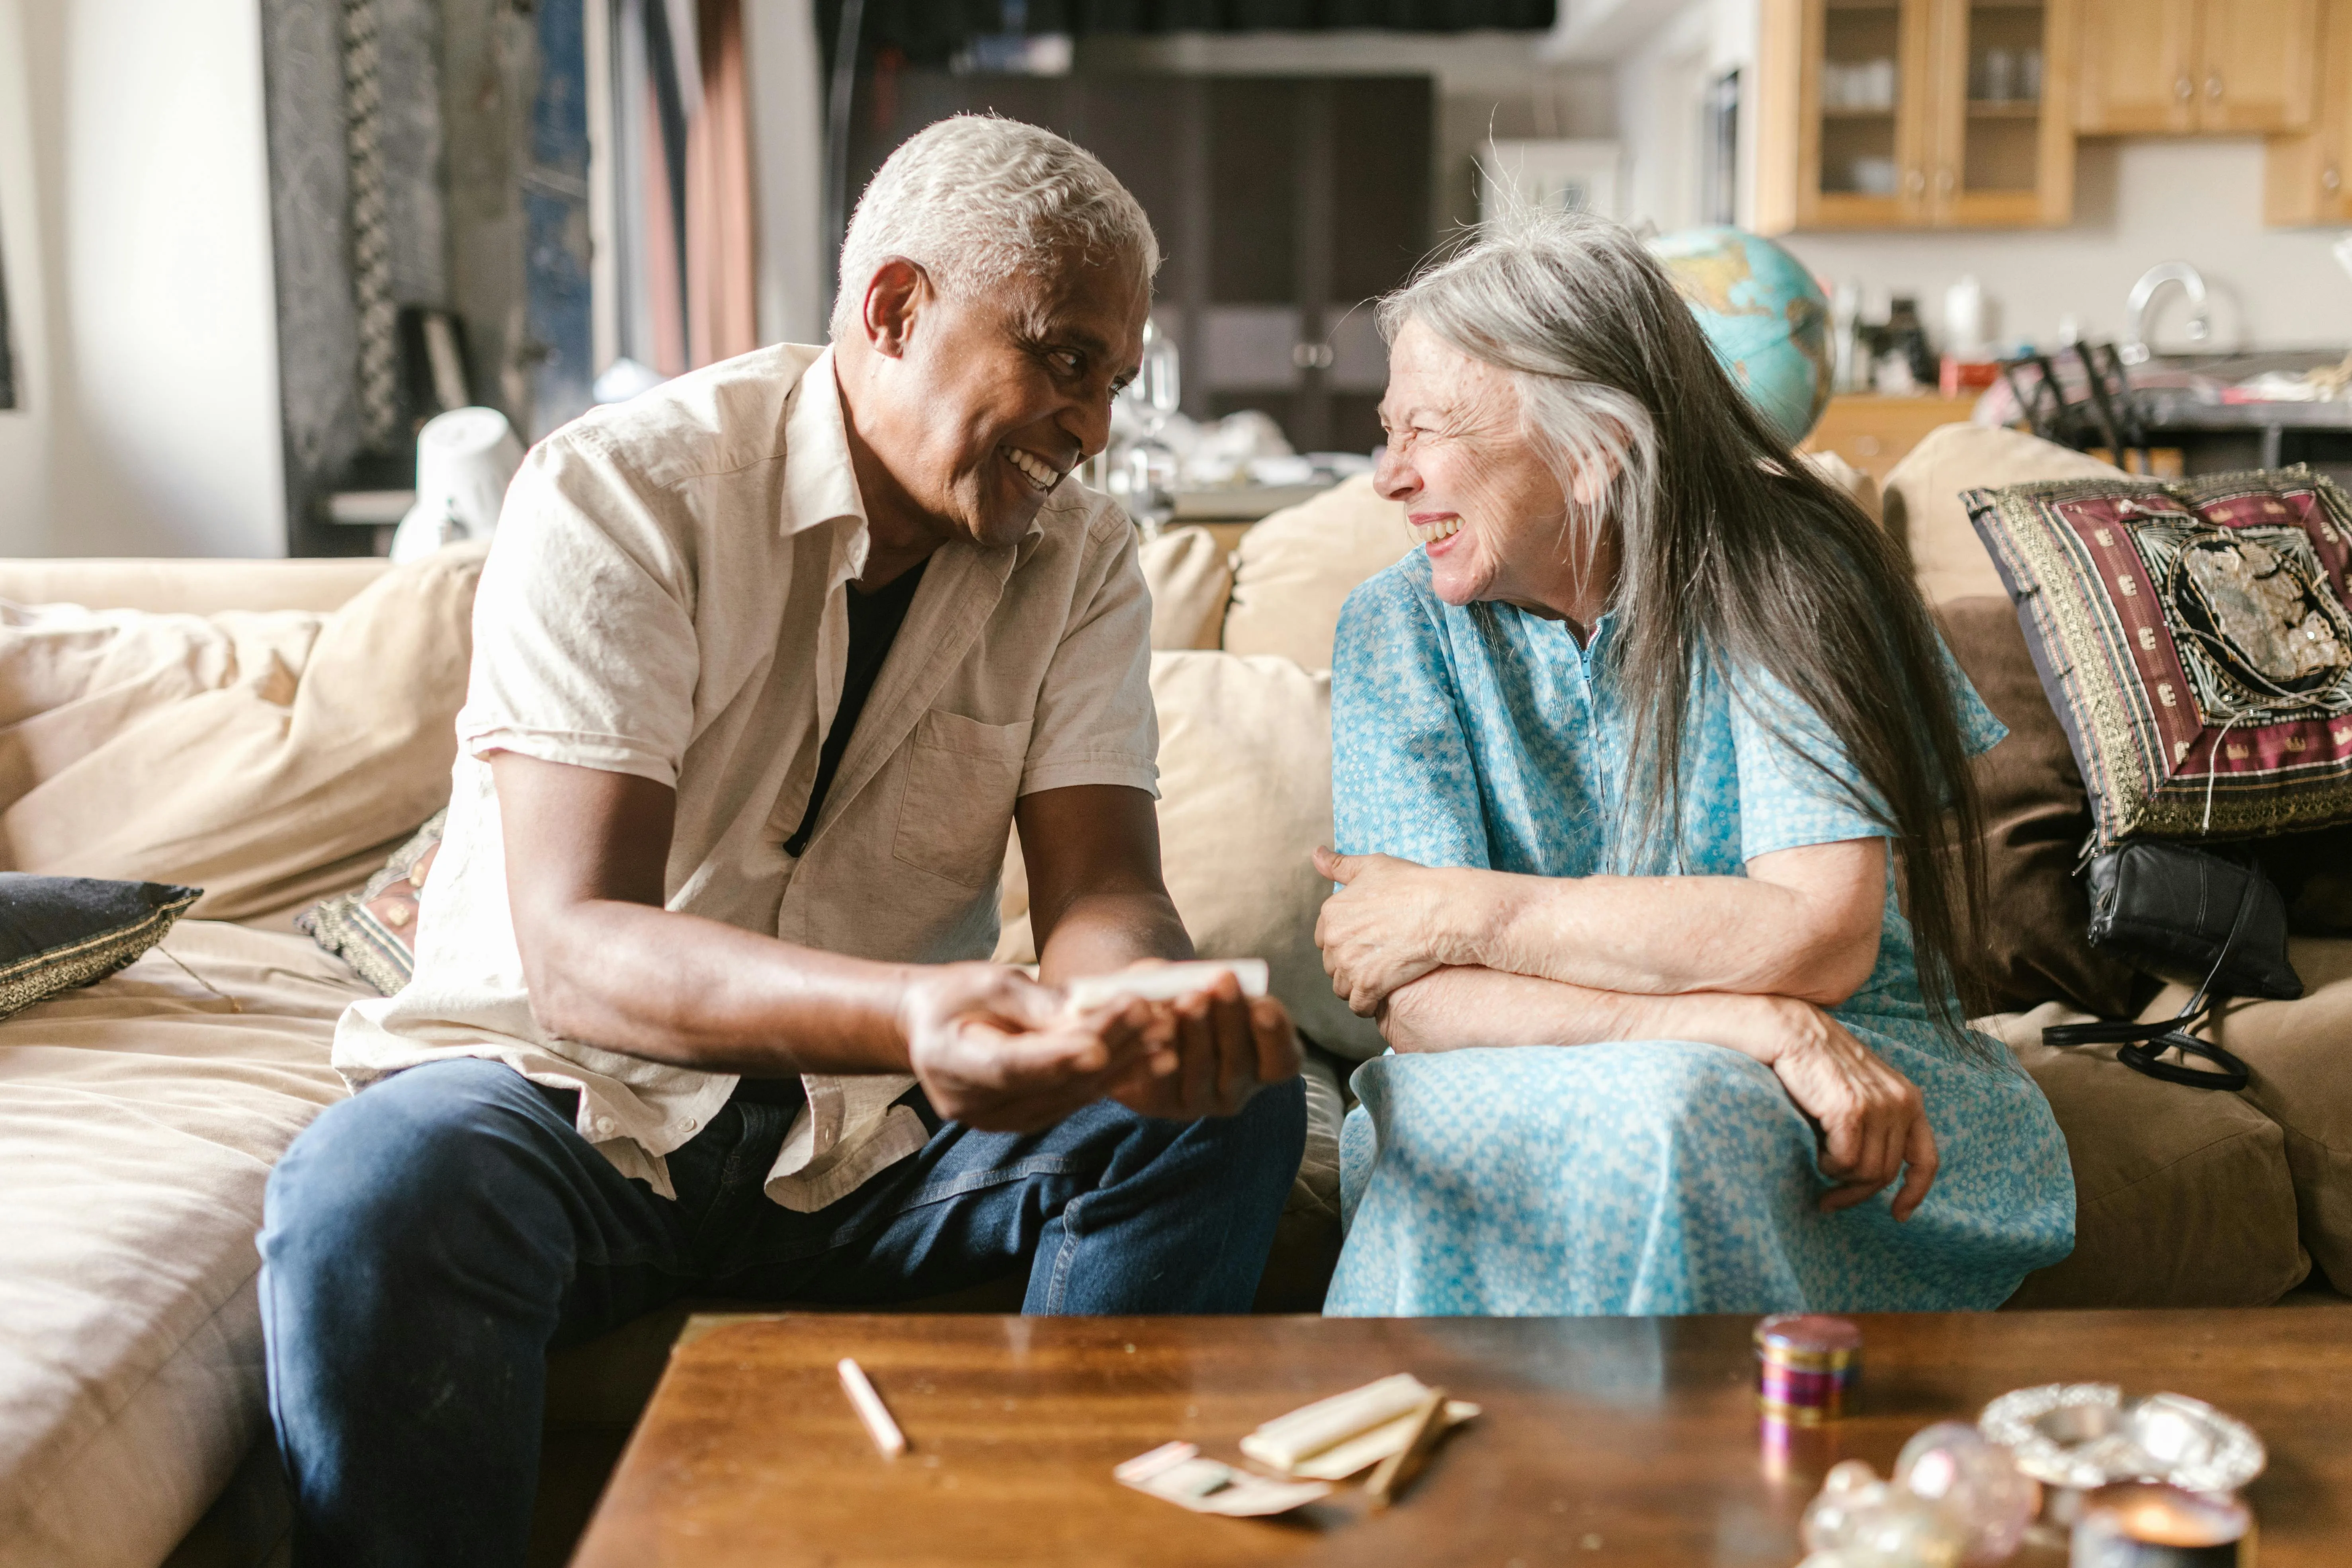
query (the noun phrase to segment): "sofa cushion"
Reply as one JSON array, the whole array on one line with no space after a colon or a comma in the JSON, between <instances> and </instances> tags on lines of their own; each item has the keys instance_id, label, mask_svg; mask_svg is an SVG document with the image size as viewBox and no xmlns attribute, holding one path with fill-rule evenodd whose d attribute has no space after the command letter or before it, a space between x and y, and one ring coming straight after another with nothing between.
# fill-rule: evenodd
<instances>
[{"instance_id":1,"label":"sofa cushion","mask_svg":"<svg viewBox=\"0 0 2352 1568\"><path fill-rule=\"evenodd\" d=\"M2006 597L1979 595L1947 601L1937 610L1947 641L1969 681L2010 733L2002 742L1974 760L1973 770L1983 809L1987 897L1977 945L1985 962L1981 977L1987 1010L2022 1009L2056 998L2105 1017L2129 1012L2136 975L2128 965L2091 947L2087 940L2088 900L2073 869L2090 823L2089 805L2063 728L2050 708L2011 605Z\"/></svg>"},{"instance_id":2,"label":"sofa cushion","mask_svg":"<svg viewBox=\"0 0 2352 1568\"><path fill-rule=\"evenodd\" d=\"M1958 499L1964 489L2063 479L2119 476L2122 470L2072 450L2012 429L1955 423L1932 431L1887 474L1881 496L1885 526L1906 549L1924 597L1932 605L1964 595L2005 595L2004 586Z\"/></svg>"},{"instance_id":3,"label":"sofa cushion","mask_svg":"<svg viewBox=\"0 0 2352 1568\"><path fill-rule=\"evenodd\" d=\"M1979 1020L1977 1026L2005 1039L2047 1096L2067 1143L2077 1192L2076 1246L2069 1258L2029 1276L2007 1304L2018 1308L2267 1306L2304 1279L2312 1261L2298 1237L2296 1188L2286 1135L2273 1120L2240 1096L2169 1084L2140 1075L2116 1059L2114 1046L2061 1049L2040 1044L2047 1025L2085 1021L2087 1016L2050 1003L2030 1012Z\"/></svg>"},{"instance_id":4,"label":"sofa cushion","mask_svg":"<svg viewBox=\"0 0 2352 1568\"><path fill-rule=\"evenodd\" d=\"M387 573L331 615L226 613L216 617L7 606L0 622L0 867L26 871L184 882L207 889L195 915L236 920L289 909L359 882L446 800L469 657L471 601L485 546L462 544Z\"/></svg>"},{"instance_id":5,"label":"sofa cushion","mask_svg":"<svg viewBox=\"0 0 2352 1568\"><path fill-rule=\"evenodd\" d=\"M2190 1089L2201 1100L2242 1099L2283 1131L2285 1165L2292 1177L2303 1243L2336 1289L2352 1291L2352 939L2296 937L2289 942L2290 957L2307 990L2294 1002L2239 1000L2225 1004L2210 1035L2247 1062L2251 1079L2242 1097ZM2184 1005L2189 988L2170 984L2142 1010L2143 1018L2169 1016Z\"/></svg>"},{"instance_id":6,"label":"sofa cushion","mask_svg":"<svg viewBox=\"0 0 2352 1568\"><path fill-rule=\"evenodd\" d=\"M1273 513L1244 533L1235 551L1232 600L1224 617L1222 646L1228 652L1245 655L1279 655L1311 669L1328 669L1340 608L1352 589L1415 547L1405 528L1403 508L1375 494L1370 475L1345 480L1302 504Z\"/></svg>"},{"instance_id":7,"label":"sofa cushion","mask_svg":"<svg viewBox=\"0 0 2352 1568\"><path fill-rule=\"evenodd\" d=\"M2352 610L2346 605L2346 566L2352 562L2352 499L2323 474L2294 468L2168 482L2131 477L2051 481L1966 492L1971 515L2018 606L2053 709L2065 726L2091 801L2102 846L2133 836L2242 837L2352 822Z\"/></svg>"},{"instance_id":8,"label":"sofa cushion","mask_svg":"<svg viewBox=\"0 0 2352 1568\"><path fill-rule=\"evenodd\" d=\"M268 1427L254 1247L268 1173L290 1140L345 1089L327 1063L334 1021L347 1003L370 993L342 964L299 937L183 921L163 947L110 977L0 1022L0 1167L7 1170L7 1222L0 1226L0 1541L7 1561L98 1568L152 1568L186 1532Z\"/></svg>"},{"instance_id":9,"label":"sofa cushion","mask_svg":"<svg viewBox=\"0 0 2352 1568\"><path fill-rule=\"evenodd\" d=\"M294 928L310 936L324 950L340 957L381 994L390 995L404 988L413 976L423 890L437 855L446 819L446 810L437 812L357 890L327 900L295 918Z\"/></svg>"},{"instance_id":10,"label":"sofa cushion","mask_svg":"<svg viewBox=\"0 0 2352 1568\"><path fill-rule=\"evenodd\" d=\"M161 884L0 873L0 1019L64 991L89 984L122 968L162 940L177 918L200 897L200 889Z\"/></svg>"},{"instance_id":11,"label":"sofa cushion","mask_svg":"<svg viewBox=\"0 0 2352 1568\"><path fill-rule=\"evenodd\" d=\"M1217 647L1233 579L1232 558L1205 527L1177 528L1142 544L1139 554L1152 604L1150 647L1161 649L1194 649Z\"/></svg>"},{"instance_id":12,"label":"sofa cushion","mask_svg":"<svg viewBox=\"0 0 2352 1568\"><path fill-rule=\"evenodd\" d=\"M1882 497L1878 481L1873 475L1856 468L1834 451L1800 452L1799 458L1822 478L1849 496L1874 521L1884 522Z\"/></svg>"},{"instance_id":13,"label":"sofa cushion","mask_svg":"<svg viewBox=\"0 0 2352 1568\"><path fill-rule=\"evenodd\" d=\"M1269 987L1305 1034L1341 1057L1356 1060L1386 1048L1373 1025L1352 1015L1333 993L1313 938L1316 918L1331 888L1312 868L1311 850L1332 840L1328 675L1282 658L1193 651L1153 653L1150 678L1160 731L1159 825L1166 887L1202 957L1262 957L1269 963ZM997 962L1031 964L1036 958L1016 837L1006 864Z\"/></svg>"}]
</instances>

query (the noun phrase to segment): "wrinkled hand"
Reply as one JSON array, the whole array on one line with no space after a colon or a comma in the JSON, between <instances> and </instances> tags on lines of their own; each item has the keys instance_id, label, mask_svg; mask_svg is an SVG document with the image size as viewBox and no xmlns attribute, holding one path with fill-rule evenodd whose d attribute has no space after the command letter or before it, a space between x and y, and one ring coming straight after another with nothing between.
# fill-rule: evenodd
<instances>
[{"instance_id":1,"label":"wrinkled hand","mask_svg":"<svg viewBox=\"0 0 2352 1568\"><path fill-rule=\"evenodd\" d=\"M1821 1209L1830 1213L1862 1203L1903 1175L1891 1209L1897 1221L1908 1218L1927 1194L1937 1170L1938 1154L1918 1089L1818 1006L1783 998L1759 998L1771 1011L1772 1068L1796 1105L1820 1125L1820 1165L1838 1184L1821 1199Z\"/></svg>"},{"instance_id":2,"label":"wrinkled hand","mask_svg":"<svg viewBox=\"0 0 2352 1568\"><path fill-rule=\"evenodd\" d=\"M1344 856L1318 846L1313 855L1318 872L1344 886L1323 904L1314 934L1335 992L1357 1016L1374 1017L1389 994L1454 960L1443 953L1439 871L1402 859L1378 854Z\"/></svg>"},{"instance_id":3,"label":"wrinkled hand","mask_svg":"<svg viewBox=\"0 0 2352 1568\"><path fill-rule=\"evenodd\" d=\"M913 1070L938 1114L980 1130L1026 1132L1052 1125L1125 1081L1152 1050L1150 1009L1139 1003L1076 1016L1065 1012L1059 995L1013 969L985 963L963 963L929 968L901 996L898 1017Z\"/></svg>"},{"instance_id":4,"label":"wrinkled hand","mask_svg":"<svg viewBox=\"0 0 2352 1568\"><path fill-rule=\"evenodd\" d=\"M1274 997L1246 998L1232 973L1224 973L1207 988L1171 1003L1128 1003L1122 1011L1098 1009L1087 1016L1144 1016L1140 1022L1150 1048L1131 1070L1108 1090L1108 1095L1139 1113L1174 1121L1237 1113L1259 1089L1295 1079L1300 1069L1300 1047L1286 1009Z\"/></svg>"}]
</instances>

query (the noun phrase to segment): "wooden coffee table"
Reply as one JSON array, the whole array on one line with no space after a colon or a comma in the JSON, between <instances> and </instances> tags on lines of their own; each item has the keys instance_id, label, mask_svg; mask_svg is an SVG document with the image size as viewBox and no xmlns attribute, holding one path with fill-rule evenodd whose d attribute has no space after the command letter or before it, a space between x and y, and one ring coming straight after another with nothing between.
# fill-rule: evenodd
<instances>
[{"instance_id":1,"label":"wooden coffee table","mask_svg":"<svg viewBox=\"0 0 2352 1568\"><path fill-rule=\"evenodd\" d=\"M1864 1414L1775 1456L1759 1444L1748 1317L1623 1320L1029 1319L1003 1317L797 1315L697 1318L688 1327L573 1560L580 1568L818 1564L1715 1564L1787 1568L1800 1558L1796 1524L1829 1464L1859 1457L1885 1472L1909 1434L1935 1419L1971 1418L1992 1395L2034 1383L2095 1380L2197 1395L2250 1422L2270 1446L2270 1467L2246 1493L2259 1521L2261 1568L2352 1564L2352 1306L2262 1310L1864 1316ZM1112 1466L1174 1437L1237 1461L1236 1439L1269 1415L1400 1370L1484 1405L1483 1417L1454 1434L1395 1509L1373 1514L1356 1488L1276 1521L1199 1517L1114 1483ZM880 1458L839 1389L835 1366L846 1354L864 1365L912 1443L904 1458ZM2063 1552L2032 1550L2020 1563L2060 1564Z\"/></svg>"}]
</instances>

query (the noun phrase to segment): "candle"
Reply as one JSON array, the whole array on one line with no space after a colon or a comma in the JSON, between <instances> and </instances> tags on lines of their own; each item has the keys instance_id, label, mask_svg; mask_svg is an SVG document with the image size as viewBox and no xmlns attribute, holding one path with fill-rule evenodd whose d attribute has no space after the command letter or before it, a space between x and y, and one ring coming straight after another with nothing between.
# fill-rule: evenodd
<instances>
[{"instance_id":1,"label":"candle","mask_svg":"<svg viewBox=\"0 0 2352 1568\"><path fill-rule=\"evenodd\" d=\"M2086 1496L2073 1533L2070 1568L2251 1568L2252 1518L2245 1505L2233 1496L2199 1494L2159 1482L2132 1482L2101 1488Z\"/></svg>"}]
</instances>

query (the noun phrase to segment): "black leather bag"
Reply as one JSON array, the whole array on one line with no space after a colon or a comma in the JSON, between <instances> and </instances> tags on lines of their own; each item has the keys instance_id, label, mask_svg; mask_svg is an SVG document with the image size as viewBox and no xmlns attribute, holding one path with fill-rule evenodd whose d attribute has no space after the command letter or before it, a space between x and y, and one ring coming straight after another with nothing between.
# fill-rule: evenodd
<instances>
[{"instance_id":1,"label":"black leather bag","mask_svg":"<svg viewBox=\"0 0 2352 1568\"><path fill-rule=\"evenodd\" d=\"M2257 866L2181 845L2150 840L2127 842L2092 859L2085 872L2091 904L2091 944L2149 972L2202 972L2205 978L2183 1010L2169 1020L2059 1026L2043 1030L2044 1043L2057 1047L2116 1043L2120 1061L2149 1076L2200 1089L2242 1089L2251 1077L2245 1064L2227 1049L2190 1034L2221 1000L2239 994L2285 1000L2300 998L2305 988L2288 959L2284 898ZM2212 1062L2213 1071L2160 1059L2168 1050Z\"/></svg>"}]
</instances>

